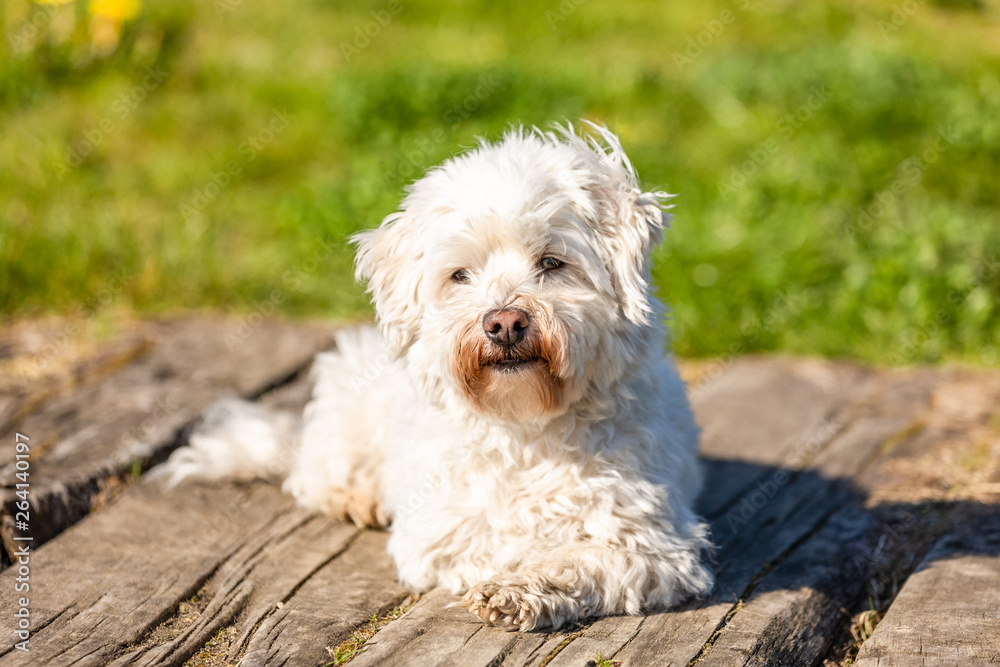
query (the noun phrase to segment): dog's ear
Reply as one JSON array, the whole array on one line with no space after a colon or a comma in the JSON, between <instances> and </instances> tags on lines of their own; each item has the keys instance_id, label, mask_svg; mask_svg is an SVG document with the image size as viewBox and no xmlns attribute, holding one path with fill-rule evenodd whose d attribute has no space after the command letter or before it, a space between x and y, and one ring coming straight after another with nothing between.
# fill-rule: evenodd
<instances>
[{"instance_id":1,"label":"dog's ear","mask_svg":"<svg viewBox=\"0 0 1000 667\"><path fill-rule=\"evenodd\" d=\"M387 216L378 228L361 232L351 237L358 250L356 260L356 279L367 280L367 290L372 296L380 332L395 356L404 354L417 337L422 313L420 290L422 281L421 266L422 251L416 244L417 234L415 220L404 211Z\"/></svg>"},{"instance_id":2,"label":"dog's ear","mask_svg":"<svg viewBox=\"0 0 1000 667\"><path fill-rule=\"evenodd\" d=\"M648 324L655 313L650 301L650 253L662 241L664 228L670 221L667 202L671 195L663 192L645 192L640 188L636 174L617 137L604 127L588 124L591 134L587 144L597 157L601 167L590 188L592 196L596 199L599 233L604 246L613 285L626 317L636 324Z\"/></svg>"}]
</instances>

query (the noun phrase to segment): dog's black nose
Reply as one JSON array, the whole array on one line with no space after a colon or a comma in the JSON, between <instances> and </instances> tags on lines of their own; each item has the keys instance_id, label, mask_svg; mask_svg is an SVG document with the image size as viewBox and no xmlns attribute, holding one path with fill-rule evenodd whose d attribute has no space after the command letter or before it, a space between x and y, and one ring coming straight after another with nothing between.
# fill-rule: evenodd
<instances>
[{"instance_id":1,"label":"dog's black nose","mask_svg":"<svg viewBox=\"0 0 1000 667\"><path fill-rule=\"evenodd\" d=\"M514 308L490 311L484 316L482 325L486 334L494 343L504 346L511 346L520 342L526 334L530 326L529 317L525 311Z\"/></svg>"}]
</instances>

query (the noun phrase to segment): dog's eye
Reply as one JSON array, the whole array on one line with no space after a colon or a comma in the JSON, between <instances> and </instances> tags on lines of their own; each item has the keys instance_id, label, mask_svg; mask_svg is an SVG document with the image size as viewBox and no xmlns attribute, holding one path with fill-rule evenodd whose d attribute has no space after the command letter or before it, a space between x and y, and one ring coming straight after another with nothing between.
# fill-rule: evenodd
<instances>
[{"instance_id":1,"label":"dog's eye","mask_svg":"<svg viewBox=\"0 0 1000 667\"><path fill-rule=\"evenodd\" d=\"M540 268L545 271L553 271L562 267L564 264L563 262L555 258L551 257L546 257L541 259L539 263Z\"/></svg>"},{"instance_id":2,"label":"dog's eye","mask_svg":"<svg viewBox=\"0 0 1000 667\"><path fill-rule=\"evenodd\" d=\"M469 283L470 279L470 275L468 271L464 269L459 270L454 272L451 277L452 281L459 284L465 284Z\"/></svg>"}]
</instances>

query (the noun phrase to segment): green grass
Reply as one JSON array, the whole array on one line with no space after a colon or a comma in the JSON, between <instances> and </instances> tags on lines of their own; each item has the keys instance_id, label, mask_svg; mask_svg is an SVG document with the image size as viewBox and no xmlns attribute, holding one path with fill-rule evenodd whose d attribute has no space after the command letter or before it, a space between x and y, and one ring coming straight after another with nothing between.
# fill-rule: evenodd
<instances>
[{"instance_id":1,"label":"green grass","mask_svg":"<svg viewBox=\"0 0 1000 667\"><path fill-rule=\"evenodd\" d=\"M892 364L955 359L982 365L995 364L1000 336L1000 249L1000 26L997 3L939 2L891 3L710 0L701 3L619 2L400 2L401 10L347 62L343 48L389 3L220 1L152 3L112 58L91 62L56 47L18 58L6 53L0 67L0 312L7 318L122 311L142 315L188 307L352 319L370 312L360 289L353 283L347 234L377 224L397 203L405 183L482 135L496 137L511 122L538 124L582 117L604 122L618 132L645 182L678 193L675 223L656 259L654 275L662 297L672 305L676 349L688 357L774 350L847 357ZM167 74L135 101L150 65ZM677 59L699 35L707 45L687 63ZM4 28L9 37L23 26L8 8ZM288 115L277 132L263 132L278 111ZM943 131L937 153L921 161Z\"/></svg>"}]
</instances>

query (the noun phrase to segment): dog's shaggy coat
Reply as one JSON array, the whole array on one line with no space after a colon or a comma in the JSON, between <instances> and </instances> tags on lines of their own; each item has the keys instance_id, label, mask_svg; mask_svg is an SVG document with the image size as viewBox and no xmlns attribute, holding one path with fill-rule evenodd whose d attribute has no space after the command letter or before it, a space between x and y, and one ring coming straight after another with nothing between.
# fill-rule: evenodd
<instances>
[{"instance_id":1,"label":"dog's shaggy coat","mask_svg":"<svg viewBox=\"0 0 1000 667\"><path fill-rule=\"evenodd\" d=\"M413 184L399 211L357 237L357 275L368 282L379 326L339 333L336 350L316 358L314 394L300 425L235 400L217 406L188 446L176 452L162 473L172 481L278 475L300 504L371 526L391 525L389 548L403 582L421 591L439 585L464 596L463 604L489 624L524 630L561 625L585 617L665 608L709 589L713 579L701 560L707 532L691 509L701 482L695 456L698 432L674 364L664 356L663 306L649 293L649 254L662 237L668 194L643 191L615 135L593 125L590 137L577 137L569 128L549 133L517 130L444 163Z\"/></svg>"}]
</instances>

